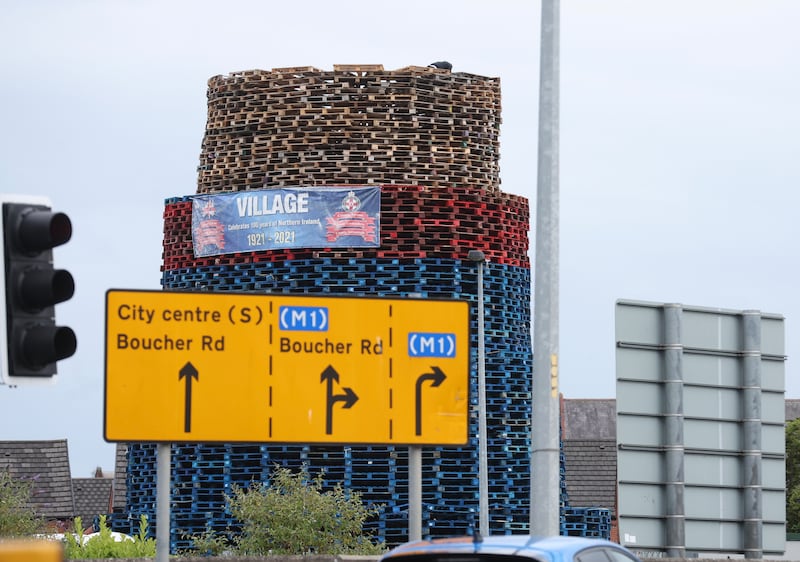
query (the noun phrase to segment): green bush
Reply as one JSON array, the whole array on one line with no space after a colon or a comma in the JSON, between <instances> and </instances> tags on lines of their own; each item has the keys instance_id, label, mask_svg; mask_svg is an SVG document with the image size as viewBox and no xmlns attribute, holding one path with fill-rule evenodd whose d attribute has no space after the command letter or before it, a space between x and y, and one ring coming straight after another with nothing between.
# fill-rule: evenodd
<instances>
[{"instance_id":1,"label":"green bush","mask_svg":"<svg viewBox=\"0 0 800 562\"><path fill-rule=\"evenodd\" d=\"M785 438L786 454L785 460L786 464L786 533L800 533L800 418L786 422Z\"/></svg>"},{"instance_id":2,"label":"green bush","mask_svg":"<svg viewBox=\"0 0 800 562\"><path fill-rule=\"evenodd\" d=\"M366 507L359 492L345 490L340 483L331 490L323 492L323 477L321 473L312 480L305 465L297 474L279 466L273 471L271 486L255 482L248 489L234 486L232 496L225 497L232 514L242 525L242 534L235 538L235 549L238 554L251 555L286 554L290 555L311 554L379 554L385 550L383 543L375 543L370 535L364 532L363 525L368 518L381 513L383 506Z\"/></svg>"},{"instance_id":3,"label":"green bush","mask_svg":"<svg viewBox=\"0 0 800 562\"><path fill-rule=\"evenodd\" d=\"M201 535L188 535L184 534L183 538L192 541L193 548L180 553L190 555L213 556L221 556L233 551L234 547L233 541L227 536L215 531L207 525L206 529Z\"/></svg>"},{"instance_id":4,"label":"green bush","mask_svg":"<svg viewBox=\"0 0 800 562\"><path fill-rule=\"evenodd\" d=\"M2 469L0 473L0 537L20 537L41 532L44 527L43 520L36 515L34 510L29 506L32 490L31 484L26 481L12 477L8 469Z\"/></svg>"},{"instance_id":5,"label":"green bush","mask_svg":"<svg viewBox=\"0 0 800 562\"><path fill-rule=\"evenodd\" d=\"M148 524L146 516L142 515L140 519L139 532L137 536L117 542L113 536L104 516L100 516L100 527L99 534L84 541L84 537L81 518L77 517L74 522L75 533L66 533L65 538L66 542L65 555L67 559L96 559L119 558L139 558L154 557L156 553L156 543L154 539L148 537Z\"/></svg>"}]
</instances>

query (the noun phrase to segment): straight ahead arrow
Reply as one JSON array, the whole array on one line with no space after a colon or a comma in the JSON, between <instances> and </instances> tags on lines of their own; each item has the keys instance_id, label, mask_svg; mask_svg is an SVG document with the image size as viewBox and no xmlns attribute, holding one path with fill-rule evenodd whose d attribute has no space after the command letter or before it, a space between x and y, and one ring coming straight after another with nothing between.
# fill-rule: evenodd
<instances>
[{"instance_id":1,"label":"straight ahead arrow","mask_svg":"<svg viewBox=\"0 0 800 562\"><path fill-rule=\"evenodd\" d=\"M199 374L198 372L191 362L187 362L181 369L179 373L179 380L185 378L185 409L184 432L188 433L191 432L191 415L192 379L199 381Z\"/></svg>"},{"instance_id":2,"label":"straight ahead arrow","mask_svg":"<svg viewBox=\"0 0 800 562\"><path fill-rule=\"evenodd\" d=\"M333 405L337 402L344 402L343 408L347 409L351 408L358 400L356 393L349 387L343 387L344 394L333 394L333 383L339 381L339 374L330 364L323 372L321 376L321 382L326 382L326 434L330 436L333 432L332 423L333 425Z\"/></svg>"}]
</instances>

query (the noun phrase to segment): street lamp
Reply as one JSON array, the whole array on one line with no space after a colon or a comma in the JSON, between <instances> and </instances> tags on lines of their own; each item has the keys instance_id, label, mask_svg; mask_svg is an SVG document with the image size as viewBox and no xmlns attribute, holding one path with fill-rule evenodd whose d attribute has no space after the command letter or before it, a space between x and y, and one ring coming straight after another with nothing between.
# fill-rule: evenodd
<instances>
[{"instance_id":1,"label":"street lamp","mask_svg":"<svg viewBox=\"0 0 800 562\"><path fill-rule=\"evenodd\" d=\"M478 417L479 433L478 437L479 443L479 530L481 537L490 535L488 509L488 462L487 439L486 400L485 368L484 304L483 291L483 269L486 261L484 253L479 250L470 250L467 256L468 260L477 264L478 270L477 310L478 320L478 384L479 408Z\"/></svg>"}]
</instances>

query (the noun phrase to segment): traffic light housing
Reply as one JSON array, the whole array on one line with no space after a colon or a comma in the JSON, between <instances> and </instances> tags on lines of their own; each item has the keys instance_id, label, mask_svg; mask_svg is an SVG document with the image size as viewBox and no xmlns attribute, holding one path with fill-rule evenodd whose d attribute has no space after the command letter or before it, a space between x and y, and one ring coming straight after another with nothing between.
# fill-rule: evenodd
<instances>
[{"instance_id":1,"label":"traffic light housing","mask_svg":"<svg viewBox=\"0 0 800 562\"><path fill-rule=\"evenodd\" d=\"M74 293L74 279L68 271L55 269L53 265L53 248L69 241L72 233L71 221L66 214L53 211L48 200L42 197L18 196L0 196L2 202L3 268L5 298L1 299L4 309L0 324L0 366L3 382L10 385L51 379L57 372L57 361L73 356L78 345L72 328L55 325L55 305L70 299Z\"/></svg>"}]
</instances>

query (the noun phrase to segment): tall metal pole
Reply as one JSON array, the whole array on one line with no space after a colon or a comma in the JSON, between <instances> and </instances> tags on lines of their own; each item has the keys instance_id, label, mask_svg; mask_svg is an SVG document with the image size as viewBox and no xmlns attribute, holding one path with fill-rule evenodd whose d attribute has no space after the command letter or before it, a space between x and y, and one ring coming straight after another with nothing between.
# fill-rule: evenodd
<instances>
[{"instance_id":1,"label":"tall metal pole","mask_svg":"<svg viewBox=\"0 0 800 562\"><path fill-rule=\"evenodd\" d=\"M156 516L156 562L168 562L170 545L170 516L171 508L170 504L171 458L171 443L159 443L157 447Z\"/></svg>"},{"instance_id":2,"label":"tall metal pole","mask_svg":"<svg viewBox=\"0 0 800 562\"><path fill-rule=\"evenodd\" d=\"M537 196L535 234L534 322L532 398L531 461L531 494L530 529L532 534L545 535L558 535L560 530L559 418L558 353L559 317L558 280L559 226L558 155L559 111L559 0L542 0L541 36Z\"/></svg>"},{"instance_id":3,"label":"tall metal pole","mask_svg":"<svg viewBox=\"0 0 800 562\"><path fill-rule=\"evenodd\" d=\"M485 327L483 285L483 270L485 263L485 255L480 250L471 250L468 254L468 259L477 263L478 273L477 285L478 355L478 380L479 410L478 414L479 428L479 531L482 536L490 535L488 507L488 455L487 436L485 364Z\"/></svg>"}]
</instances>

